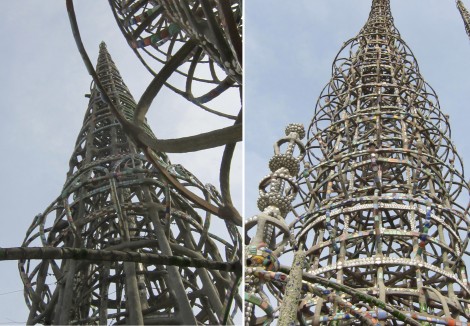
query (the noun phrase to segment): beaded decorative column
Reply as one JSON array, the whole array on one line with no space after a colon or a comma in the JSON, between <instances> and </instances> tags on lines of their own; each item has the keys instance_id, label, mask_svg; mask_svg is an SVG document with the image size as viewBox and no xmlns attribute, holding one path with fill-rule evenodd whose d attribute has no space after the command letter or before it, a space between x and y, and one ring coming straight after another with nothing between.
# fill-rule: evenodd
<instances>
[{"instance_id":1,"label":"beaded decorative column","mask_svg":"<svg viewBox=\"0 0 470 326\"><path fill-rule=\"evenodd\" d=\"M231 263L241 258L241 238L235 225L218 219L188 201L169 185L163 174L156 170L127 135L103 98L100 90L93 84L83 125L70 160L70 168L61 194L43 213L37 215L28 231L22 247L69 247L107 251L116 250ZM18 264L25 287L25 299L30 310L28 324L136 324L233 324L232 317L241 311L241 298L235 294L238 276L231 272L200 268L155 265L138 262L70 260L49 259L41 261L23 260ZM112 101L128 119L132 121L136 104L120 75L105 46L102 42L96 70L102 84ZM153 157L175 178L211 203L220 201L220 195L213 186L203 184L181 165L172 165L165 153L158 153ZM233 296L235 300L232 315L230 306ZM152 135L150 128L145 124L145 131Z\"/></svg>"},{"instance_id":2,"label":"beaded decorative column","mask_svg":"<svg viewBox=\"0 0 470 326\"><path fill-rule=\"evenodd\" d=\"M297 193L297 187L294 176L299 172L301 162L305 155L305 148L300 140L305 137L305 131L302 124L289 124L285 130L286 137L279 140L274 146L275 154L269 162L271 173L260 182L260 196L258 200L258 207L262 213L251 218L246 222L245 227L248 236L252 228L256 233L251 238L247 236L245 241L249 244L246 250L245 287L245 324L269 323L275 317L270 297L266 294L266 288L279 295L281 288L287 279L287 274L278 272L279 266L278 258L284 251L286 244L298 248L288 225L285 220L286 215L291 209L291 204ZM299 152L298 157L293 156L295 151ZM282 300L278 295L277 301Z\"/></svg>"},{"instance_id":3,"label":"beaded decorative column","mask_svg":"<svg viewBox=\"0 0 470 326\"><path fill-rule=\"evenodd\" d=\"M305 244L308 266L304 274L305 286L297 320L303 324L350 324L353 318L362 324L396 325L405 323L417 323L411 320L449 325L470 321L470 290L464 258L469 259L468 250L470 223L468 208L468 185L464 178L462 163L450 138L448 117L441 112L436 95L420 74L416 60L394 25L389 0L373 0L368 21L357 36L345 43L334 62L332 78L320 95L308 133L307 156L312 166L300 186L301 203L294 209L306 211L305 218L294 225L297 242ZM325 287L321 291L313 289L318 281Z\"/></svg>"}]
</instances>

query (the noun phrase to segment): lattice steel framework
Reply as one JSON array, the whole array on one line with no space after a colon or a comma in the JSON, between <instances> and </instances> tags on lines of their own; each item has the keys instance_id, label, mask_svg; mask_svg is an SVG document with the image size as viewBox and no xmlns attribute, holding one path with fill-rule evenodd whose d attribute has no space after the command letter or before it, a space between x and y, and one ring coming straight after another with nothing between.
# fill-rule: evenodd
<instances>
[{"instance_id":1,"label":"lattice steel framework","mask_svg":"<svg viewBox=\"0 0 470 326\"><path fill-rule=\"evenodd\" d=\"M230 182L230 171L237 141L242 141L242 108L241 97L242 67L242 4L241 0L223 1L192 0L188 1L158 0L108 0L119 27L141 62L154 77L137 104L133 121L126 120L111 104L111 109L125 129L126 133L134 139L138 145L149 151L184 153L224 146L219 172L221 203L219 207L204 204L204 199L196 196L188 191L174 180L170 180L186 197L219 217L233 221L238 225L242 226L242 218L232 201ZM210 114L229 121L227 126L215 130L212 124L207 124L207 131L191 136L168 139L148 136L142 126L152 103L160 92L163 85ZM74 37L85 64L95 83L100 84L81 40L72 0L66 0L68 12ZM153 165L159 169L158 164Z\"/></svg>"},{"instance_id":2,"label":"lattice steel framework","mask_svg":"<svg viewBox=\"0 0 470 326\"><path fill-rule=\"evenodd\" d=\"M70 162L70 168L61 194L44 212L35 217L22 246L65 247L92 249L105 251L116 250L159 254L184 258L224 262L240 260L241 240L234 223L212 218L211 213L190 202L168 183L167 177L153 166L140 151L113 114L100 89L93 83L83 126L78 137ZM18 264L25 287L25 299L31 311L27 323L62 324L170 324L231 324L233 315L240 311L241 300L237 294L231 315L230 306L239 278L233 273L203 267L197 268L145 264L140 262L69 260L48 259L40 261L23 260ZM127 119L132 120L136 104L120 75L105 46L102 42L96 70L101 84L113 103ZM165 153L157 153L152 156L170 175L209 203L219 205L221 196L213 186L203 184L181 165L172 165ZM146 123L143 127L149 135L154 136Z\"/></svg>"},{"instance_id":3,"label":"lattice steel framework","mask_svg":"<svg viewBox=\"0 0 470 326\"><path fill-rule=\"evenodd\" d=\"M293 206L293 216L286 230L259 221L262 214L247 222L247 230L257 223L257 229L248 248L246 310L247 324L263 324L277 317L275 299L281 307L280 325L289 323L345 325L354 324L387 325L431 323L457 325L470 322L470 289L465 262L470 256L468 249L470 226L468 186L464 178L462 162L451 141L448 117L441 112L436 95L420 74L416 60L394 25L389 0L373 0L368 21L357 36L345 43L334 61L332 78L320 95L307 136L305 168L295 184L284 176L283 191L285 198L298 191L298 197ZM279 266L278 255L288 255L289 250L293 252L294 262L290 268ZM284 234L284 244L288 232L294 235L290 248L277 249ZM282 163L286 169L290 164L290 158Z\"/></svg>"}]
</instances>

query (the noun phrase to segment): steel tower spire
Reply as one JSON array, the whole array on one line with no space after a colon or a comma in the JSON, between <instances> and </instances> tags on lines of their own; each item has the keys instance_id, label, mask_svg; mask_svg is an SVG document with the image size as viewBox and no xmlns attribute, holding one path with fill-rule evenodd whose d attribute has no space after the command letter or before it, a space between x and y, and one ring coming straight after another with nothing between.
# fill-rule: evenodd
<instances>
[{"instance_id":1,"label":"steel tower spire","mask_svg":"<svg viewBox=\"0 0 470 326\"><path fill-rule=\"evenodd\" d=\"M461 0L456 0L456 4L459 11L463 20L466 32L469 37L470 37L470 14L465 6Z\"/></svg>"},{"instance_id":2,"label":"steel tower spire","mask_svg":"<svg viewBox=\"0 0 470 326\"><path fill-rule=\"evenodd\" d=\"M239 259L241 242L236 227L228 222L212 221L217 229L217 237L211 229L211 214L190 203L168 184L164 176L155 169L127 135L103 98L99 89L93 83L83 126L79 134L70 162L70 168L61 194L43 213L35 217L22 246L67 247L107 251L116 250L158 254L184 258L228 262ZM146 264L139 262L68 260L22 260L19 265L25 288L26 301L30 309L28 324L108 324L113 321L120 324L221 324L224 319L230 324L234 323L228 313L228 301L237 279L233 273L209 269ZM136 104L107 50L106 45L102 42L96 69L102 84L112 101L128 119L132 121ZM221 197L212 185L204 185L181 165L172 165L165 153L158 153L156 159L175 178L202 194L208 202L216 201ZM241 299L236 296L235 313ZM152 135L150 128L146 125L144 129Z\"/></svg>"},{"instance_id":3,"label":"steel tower spire","mask_svg":"<svg viewBox=\"0 0 470 326\"><path fill-rule=\"evenodd\" d=\"M280 306L292 304L291 296L300 296L293 304L294 313L281 311L280 324L295 322L282 317L292 315L299 324L377 324L386 325L434 323L451 325L470 321L470 291L465 260L469 258L468 247L470 224L468 205L468 185L464 177L462 163L451 140L448 117L441 112L436 95L420 74L416 60L394 25L389 0L373 0L369 18L357 36L345 43L333 63L333 76L320 95L307 135L304 169L290 189L300 192L293 206L294 217L288 225L294 237L290 248L277 250L273 266L257 265L246 270L253 287L256 282L264 284L255 292L264 294L257 299L247 298L247 316L254 325L276 317L274 301ZM279 265L278 256L293 250L295 259L290 269ZM258 228L256 234L271 234L268 227ZM249 247L255 259L263 254ZM299 283L298 265L303 268Z\"/></svg>"},{"instance_id":4,"label":"steel tower spire","mask_svg":"<svg viewBox=\"0 0 470 326\"><path fill-rule=\"evenodd\" d=\"M374 0L369 18L359 35L347 43L340 52L333 65L333 77L320 96L309 131L308 156L313 168L308 171L309 185L304 184L303 204L309 216L296 232L298 240L308 249L308 272L375 296L384 303L394 306L402 313L421 320L431 319L442 320L470 318L470 308L468 301L470 294L465 263L470 221L462 199L468 201L468 187L463 175L462 163L451 141L448 118L440 110L437 96L420 74L416 60L394 26L389 0ZM322 309L333 315L341 312L337 305L328 306L326 301L319 298L315 305L316 319ZM347 301L357 306L362 300L350 296ZM389 315L383 318L396 321L396 317Z\"/></svg>"}]
</instances>

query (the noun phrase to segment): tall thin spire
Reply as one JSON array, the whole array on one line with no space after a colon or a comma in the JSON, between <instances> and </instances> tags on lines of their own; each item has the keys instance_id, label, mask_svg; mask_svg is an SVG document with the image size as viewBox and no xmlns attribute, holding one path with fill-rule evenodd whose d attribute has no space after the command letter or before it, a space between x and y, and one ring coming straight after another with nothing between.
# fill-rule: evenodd
<instances>
[{"instance_id":1,"label":"tall thin spire","mask_svg":"<svg viewBox=\"0 0 470 326\"><path fill-rule=\"evenodd\" d=\"M23 246L68 247L102 250L124 250L222 262L238 260L240 255L238 230L231 224L216 224L218 237L210 227L211 215L194 206L167 184L165 178L155 170L127 135L101 95L101 91L93 84L89 95L90 100L70 163L67 179L59 198L35 218L27 233ZM28 260L19 262L20 272L25 285L26 301L30 309L28 323L61 324L108 324L113 321L119 324L196 324L203 323L220 324L229 308L224 306L225 297L230 294L237 277L232 273L199 268L153 265L130 262L95 262L68 260L45 260L38 263ZM136 104L114 63L103 41L100 48L96 71L111 100L129 119L133 118ZM165 154L159 152L158 160L174 177L199 190L209 200L221 197L211 185L204 185L181 165L172 165Z\"/></svg>"},{"instance_id":2,"label":"tall thin spire","mask_svg":"<svg viewBox=\"0 0 470 326\"><path fill-rule=\"evenodd\" d=\"M369 16L369 20L374 17L375 18L386 18L390 20L393 20L390 7L390 0L372 0L371 10Z\"/></svg>"},{"instance_id":3,"label":"tall thin spire","mask_svg":"<svg viewBox=\"0 0 470 326\"><path fill-rule=\"evenodd\" d=\"M76 146L70 162L70 169L68 173L69 178L83 166L97 160L106 159L112 156L126 155L131 153L135 154L137 151L134 144L123 131L121 125L114 117L109 107L104 101L99 89L93 84L89 94L85 96L90 98L88 109L85 114L82 130L81 130L77 139ZM124 82L111 57L104 42L101 42L99 49L99 54L97 62L97 73L102 81L113 102L118 104L118 106L123 113L129 120L133 119L134 110L136 103ZM162 155L163 159L168 162L166 156ZM149 133L151 133L150 128L145 126Z\"/></svg>"},{"instance_id":4,"label":"tall thin spire","mask_svg":"<svg viewBox=\"0 0 470 326\"><path fill-rule=\"evenodd\" d=\"M306 161L294 189L299 189L300 200L294 206L295 216L289 230L294 236L293 245L278 254L283 255L290 251L305 251L306 257L303 261L295 260L290 270L282 267L274 273L266 269L256 272L269 282L262 290L272 293L264 296L264 300L277 299L281 308L286 302L296 310L294 314L286 310L279 320L285 325L294 322L303 324L356 323L370 325L407 324L418 325L421 321L448 325L470 321L470 290L465 262L468 257L468 234L470 219L468 210L460 204L461 200L468 201L468 185L464 177L462 163L451 140L448 117L441 112L436 95L420 74L416 60L394 25L389 0L373 0L368 20L358 35L343 46L333 64L333 76L319 97L308 132ZM275 318L276 307L271 303L269 312L264 301L254 301L248 312L255 322ZM287 286L296 286L299 265L304 267L300 299L293 305ZM267 234L268 228L258 229L256 234ZM295 316L296 320L285 320L283 316Z\"/></svg>"},{"instance_id":5,"label":"tall thin spire","mask_svg":"<svg viewBox=\"0 0 470 326\"><path fill-rule=\"evenodd\" d=\"M460 13L464 23L465 29L470 39L470 14L466 8L461 0L457 0L456 3L458 9Z\"/></svg>"}]
</instances>

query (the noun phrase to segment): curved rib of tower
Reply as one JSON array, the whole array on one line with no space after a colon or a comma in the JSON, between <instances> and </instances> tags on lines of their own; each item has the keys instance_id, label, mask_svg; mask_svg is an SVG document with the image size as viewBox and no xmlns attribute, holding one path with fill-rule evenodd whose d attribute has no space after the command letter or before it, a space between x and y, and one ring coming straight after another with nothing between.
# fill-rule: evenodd
<instances>
[{"instance_id":1,"label":"curved rib of tower","mask_svg":"<svg viewBox=\"0 0 470 326\"><path fill-rule=\"evenodd\" d=\"M125 132L102 98L99 90L93 83L88 108L70 162L70 168L61 194L43 213L35 217L22 246L69 247L102 250L124 250L226 262L238 260L240 256L240 236L235 225L221 221L211 221L211 214L194 206L169 186L162 175L154 169ZM230 325L233 318L224 316L226 299L235 287L237 277L232 273L202 268L167 266L128 262L92 262L84 260L44 260L37 263L33 259L19 262L20 271L25 287L25 298L30 311L28 324L110 324L221 324L225 318ZM136 104L110 56L104 43L102 42L96 70L102 83L115 105L119 107L128 118L132 120ZM199 191L209 201L216 202L220 196L213 186L203 184L181 165L172 165L165 154L159 152L158 160L173 176L195 191ZM238 312L241 299L236 295L233 313ZM152 133L146 125L147 133ZM213 231L215 224L217 235Z\"/></svg>"},{"instance_id":2,"label":"curved rib of tower","mask_svg":"<svg viewBox=\"0 0 470 326\"><path fill-rule=\"evenodd\" d=\"M274 296L264 295L262 286L248 283L248 317L256 317L250 322L257 324L266 319L274 319L276 309L268 304L275 297L281 307L292 304L290 289L295 288L295 266L304 265L299 300L293 316L300 325L320 324L339 325L361 324L400 325L413 319L418 322L457 325L470 321L470 290L465 262L469 257L468 245L470 228L468 186L464 178L462 163L451 140L448 117L440 111L437 96L420 74L416 60L393 24L389 0L373 0L370 15L365 25L357 36L345 43L333 63L333 76L320 95L308 133L305 170L298 176L299 198L294 206L297 218L291 225L291 232L295 235L296 257L306 256L305 261L296 261L289 270L262 267L267 271L248 269L247 274L259 275L258 283L270 283L267 288ZM257 230L257 236L264 234L264 245L269 246L269 230ZM250 298L257 293L262 293L262 299ZM280 325L285 325L281 308ZM271 248L274 253L280 254L280 249Z\"/></svg>"}]
</instances>

